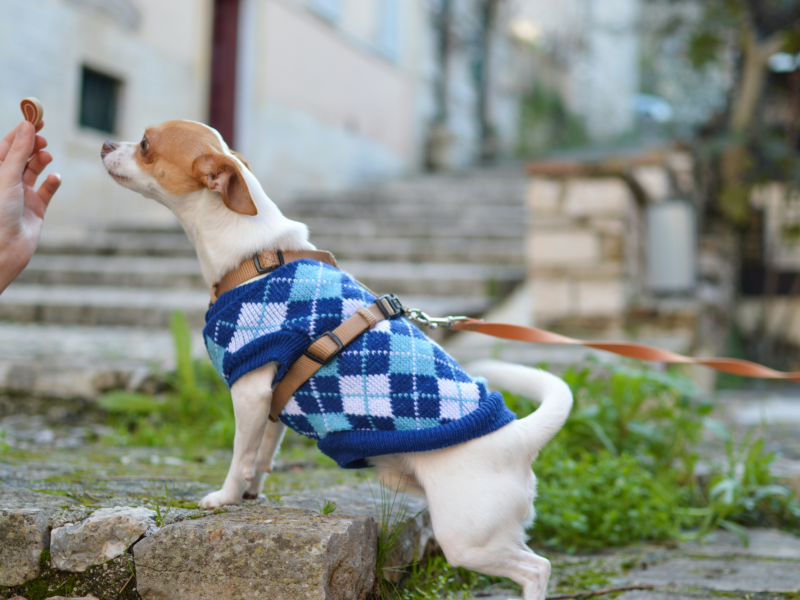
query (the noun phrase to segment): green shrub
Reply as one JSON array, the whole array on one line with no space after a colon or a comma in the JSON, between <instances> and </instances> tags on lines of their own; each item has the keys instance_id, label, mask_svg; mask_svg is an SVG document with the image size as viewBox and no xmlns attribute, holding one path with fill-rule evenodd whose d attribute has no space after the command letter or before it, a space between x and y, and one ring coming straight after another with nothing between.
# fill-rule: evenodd
<instances>
[{"instance_id":1,"label":"green shrub","mask_svg":"<svg viewBox=\"0 0 800 600\"><path fill-rule=\"evenodd\" d=\"M531 532L534 543L562 548L572 552L611 546L620 546L643 540L664 540L675 536L678 530L676 514L679 506L678 497L669 485L664 485L633 455L626 453L616 456L606 451L580 453L579 458L568 458L563 441L545 449L534 465L538 480L537 519Z\"/></svg>"},{"instance_id":2,"label":"green shrub","mask_svg":"<svg viewBox=\"0 0 800 600\"><path fill-rule=\"evenodd\" d=\"M620 365L609 366L597 364L588 367L567 369L561 376L573 391L574 405L565 425L556 438L570 441L565 447L572 458L580 458L581 453L605 450L612 455L630 454L636 456L656 474L677 469L686 480L690 479L697 457L694 447L702 434L705 418L712 410L711 404L699 401L697 389L691 381L679 375ZM533 412L537 404L528 399L506 394L506 404L521 418Z\"/></svg>"},{"instance_id":3,"label":"green shrub","mask_svg":"<svg viewBox=\"0 0 800 600\"><path fill-rule=\"evenodd\" d=\"M568 369L562 376L572 390L576 402L566 424L533 465L539 481L538 516L532 534L535 542L575 551L679 536L681 528L695 529L694 537L702 536L721 526L737 534L746 542L746 533L740 525L768 525L800 530L800 506L791 491L779 484L769 467L775 456L764 452L763 441L747 439L737 447L723 426L708 418L713 406L698 400L696 388L688 379L671 373L659 373L645 368L594 365L590 368ZM695 476L696 446L705 428L726 440L727 461L714 467L708 478ZM536 403L518 396L505 395L507 405L522 418L534 410Z\"/></svg>"}]
</instances>

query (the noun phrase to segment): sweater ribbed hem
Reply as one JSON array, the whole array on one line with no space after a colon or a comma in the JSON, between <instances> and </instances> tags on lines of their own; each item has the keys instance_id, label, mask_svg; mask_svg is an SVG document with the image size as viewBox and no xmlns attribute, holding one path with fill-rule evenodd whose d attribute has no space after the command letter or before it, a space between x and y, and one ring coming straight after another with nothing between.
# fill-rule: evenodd
<instances>
[{"instance_id":1,"label":"sweater ribbed hem","mask_svg":"<svg viewBox=\"0 0 800 600\"><path fill-rule=\"evenodd\" d=\"M360 431L331 433L318 442L318 448L325 454L335 460L340 467L351 469L368 467L367 457L407 452L417 452L440 449L468 441L488 434L515 420L517 416L506 407L502 395L498 392L492 392L475 411L448 424L426 429L407 431Z\"/></svg>"}]
</instances>

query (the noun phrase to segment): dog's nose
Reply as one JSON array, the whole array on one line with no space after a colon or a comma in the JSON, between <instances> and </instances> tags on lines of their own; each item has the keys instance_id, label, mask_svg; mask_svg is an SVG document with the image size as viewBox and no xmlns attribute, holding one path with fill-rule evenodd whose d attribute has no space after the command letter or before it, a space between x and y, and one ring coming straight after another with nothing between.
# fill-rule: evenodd
<instances>
[{"instance_id":1,"label":"dog's nose","mask_svg":"<svg viewBox=\"0 0 800 600\"><path fill-rule=\"evenodd\" d=\"M104 158L118 148L118 143L108 140L103 145L101 151L101 158Z\"/></svg>"}]
</instances>

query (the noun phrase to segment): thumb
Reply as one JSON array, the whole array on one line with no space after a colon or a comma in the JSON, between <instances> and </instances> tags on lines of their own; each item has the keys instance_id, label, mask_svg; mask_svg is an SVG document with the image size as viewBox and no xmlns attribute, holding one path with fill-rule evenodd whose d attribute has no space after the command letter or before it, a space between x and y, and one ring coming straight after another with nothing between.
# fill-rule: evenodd
<instances>
[{"instance_id":1,"label":"thumb","mask_svg":"<svg viewBox=\"0 0 800 600\"><path fill-rule=\"evenodd\" d=\"M35 139L35 134L33 125L26 120L18 126L15 138L3 164L4 169L11 173L14 178L21 178L33 151Z\"/></svg>"}]
</instances>

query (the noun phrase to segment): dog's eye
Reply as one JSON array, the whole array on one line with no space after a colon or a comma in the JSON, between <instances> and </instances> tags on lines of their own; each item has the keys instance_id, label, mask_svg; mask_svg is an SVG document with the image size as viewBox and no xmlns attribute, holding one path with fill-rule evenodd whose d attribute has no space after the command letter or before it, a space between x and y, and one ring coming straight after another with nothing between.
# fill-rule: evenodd
<instances>
[{"instance_id":1,"label":"dog's eye","mask_svg":"<svg viewBox=\"0 0 800 600\"><path fill-rule=\"evenodd\" d=\"M144 155L147 151L149 145L147 139L148 138L143 138L140 144L141 153Z\"/></svg>"}]
</instances>

